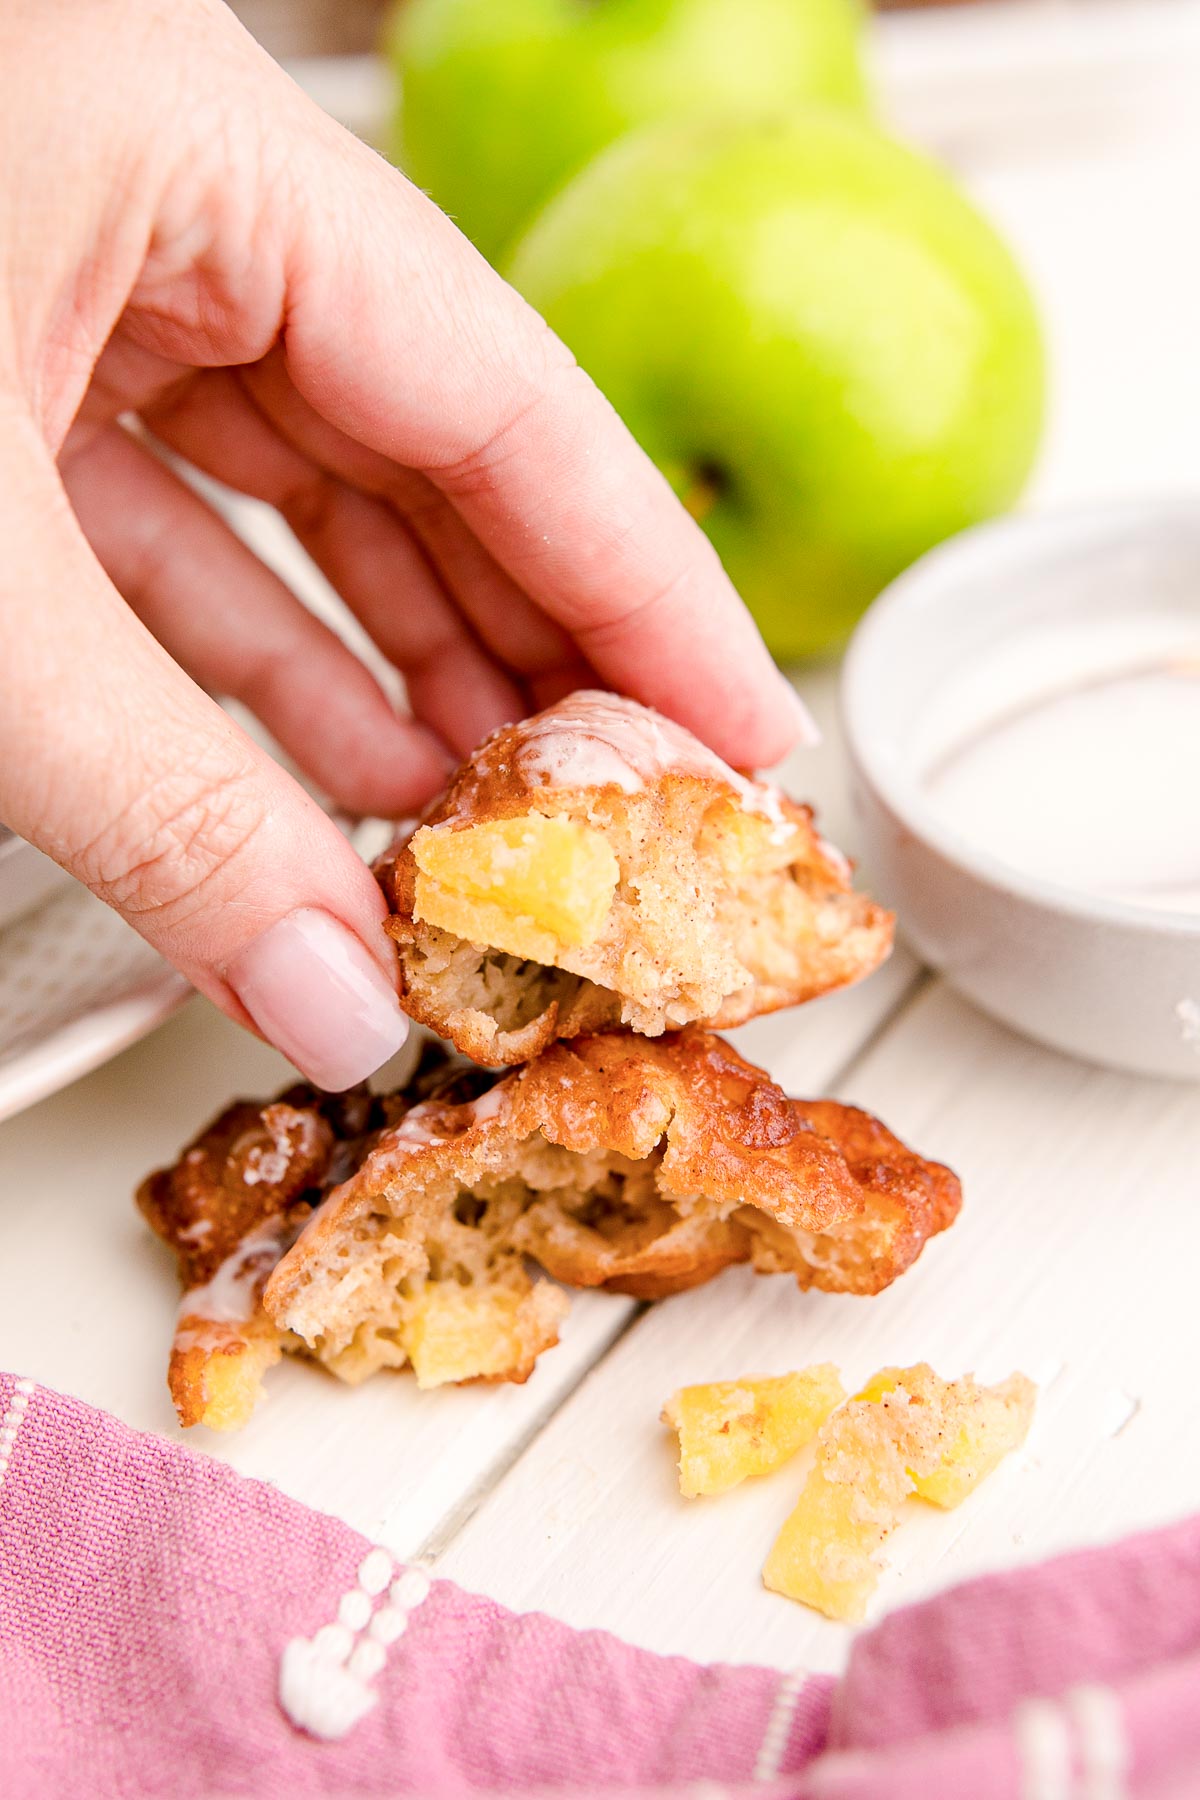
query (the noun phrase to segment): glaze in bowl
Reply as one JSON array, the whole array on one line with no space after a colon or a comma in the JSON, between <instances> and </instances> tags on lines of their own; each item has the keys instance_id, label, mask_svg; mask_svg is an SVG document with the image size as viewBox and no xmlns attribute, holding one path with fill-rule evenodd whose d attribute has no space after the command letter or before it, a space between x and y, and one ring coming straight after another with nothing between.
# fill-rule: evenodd
<instances>
[{"instance_id":1,"label":"glaze in bowl","mask_svg":"<svg viewBox=\"0 0 1200 1800\"><path fill-rule=\"evenodd\" d=\"M1200 503L1179 500L1013 518L969 531L939 547L907 571L874 604L853 637L844 672L843 707L865 860L876 893L898 911L903 933L921 957L978 1006L1033 1038L1079 1057L1148 1075L1200 1080L1200 913L1160 911L1041 878L1003 861L980 837L974 842L946 824L926 792L930 767L1000 689L1033 702L1062 678L1021 653L1022 640L1076 645L1078 680L1119 673L1135 657L1133 627L1162 654L1196 657L1200 644ZM1194 832L1200 866L1200 769L1180 766L1171 787L1180 832ZM1034 783L1027 804L1039 804Z\"/></svg>"}]
</instances>

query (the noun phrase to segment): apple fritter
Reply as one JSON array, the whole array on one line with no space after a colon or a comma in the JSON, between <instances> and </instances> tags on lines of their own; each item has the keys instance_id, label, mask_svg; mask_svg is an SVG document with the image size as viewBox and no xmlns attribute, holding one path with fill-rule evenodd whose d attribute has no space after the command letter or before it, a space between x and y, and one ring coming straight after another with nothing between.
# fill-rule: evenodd
<instances>
[{"instance_id":1,"label":"apple fritter","mask_svg":"<svg viewBox=\"0 0 1200 1800\"><path fill-rule=\"evenodd\" d=\"M500 1076L468 1066L385 1098L289 1095L263 1109L245 1103L221 1116L175 1166L144 1183L140 1201L156 1230L179 1251L186 1291L169 1380L184 1423L239 1424L249 1415L264 1369L284 1350L306 1350L347 1382L410 1364L421 1386L472 1380L525 1380L541 1352L555 1343L567 1300L559 1283L654 1298L697 1285L736 1262L793 1274L800 1284L868 1294L889 1284L958 1213L960 1189L950 1171L916 1157L866 1114L827 1103L819 1121L719 1039L695 1029L650 1040L613 1032L553 1045L527 1067ZM207 1254L193 1257L197 1231Z\"/></svg>"},{"instance_id":2,"label":"apple fritter","mask_svg":"<svg viewBox=\"0 0 1200 1800\"><path fill-rule=\"evenodd\" d=\"M711 1034L692 1030L652 1040L612 1032L558 1044L466 1105L428 1102L380 1134L358 1172L329 1201L270 1277L263 1304L278 1326L299 1336L331 1366L357 1376L393 1360L408 1334L408 1307L433 1245L442 1277L451 1271L468 1294L480 1284L476 1261L458 1247L461 1230L529 1259L563 1283L655 1298L697 1285L731 1264L750 1262L764 1271L788 1270L800 1284L868 1294L886 1286L912 1262L927 1237L951 1224L960 1207L960 1189L951 1171L915 1156L866 1114L830 1104L815 1127L804 1102L790 1100L769 1078ZM870 1127L871 1159L858 1154Z\"/></svg>"},{"instance_id":3,"label":"apple fritter","mask_svg":"<svg viewBox=\"0 0 1200 1800\"><path fill-rule=\"evenodd\" d=\"M399 946L402 993L407 1010L479 1063L511 1065L530 1059L551 1042L624 1025L651 1037L695 1021L726 1027L856 981L877 966L891 947L893 917L851 887L849 865L814 829L811 810L732 770L683 728L625 697L580 691L526 721L494 733L459 770L419 825L409 828L375 867L392 909L387 928Z\"/></svg>"},{"instance_id":4,"label":"apple fritter","mask_svg":"<svg viewBox=\"0 0 1200 1800\"><path fill-rule=\"evenodd\" d=\"M136 1201L156 1233L175 1250L183 1293L167 1379L182 1423L236 1426L249 1414L263 1372L282 1355L283 1336L261 1310L261 1293L271 1269L294 1240L325 1188L338 1143L367 1129L373 1102L361 1091L332 1099L298 1085L271 1103L235 1102L185 1151L176 1166L153 1173L141 1184Z\"/></svg>"},{"instance_id":5,"label":"apple fritter","mask_svg":"<svg viewBox=\"0 0 1200 1800\"><path fill-rule=\"evenodd\" d=\"M138 1188L137 1204L155 1232L175 1252L182 1294L168 1372L168 1383L181 1423L229 1430L245 1423L258 1397L263 1374L286 1350L302 1347L274 1325L261 1306L262 1292L270 1272L325 1196L359 1166L371 1138L400 1111L434 1091L472 1092L491 1078L430 1044L403 1096L373 1097L364 1086L335 1096L298 1083L271 1102L237 1101L220 1114L182 1154L176 1165L153 1172Z\"/></svg>"}]
</instances>

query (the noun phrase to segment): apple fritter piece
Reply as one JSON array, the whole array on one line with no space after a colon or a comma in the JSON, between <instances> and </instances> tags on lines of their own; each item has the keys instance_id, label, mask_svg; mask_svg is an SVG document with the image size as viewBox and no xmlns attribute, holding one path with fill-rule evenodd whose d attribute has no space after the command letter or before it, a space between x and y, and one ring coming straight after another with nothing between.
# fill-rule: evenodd
<instances>
[{"instance_id":1,"label":"apple fritter piece","mask_svg":"<svg viewBox=\"0 0 1200 1800\"><path fill-rule=\"evenodd\" d=\"M300 1341L279 1330L261 1308L261 1295L269 1274L326 1194L357 1167L374 1133L433 1092L465 1100L493 1078L434 1044L427 1044L406 1087L392 1096L373 1096L365 1086L334 1096L297 1083L272 1102L240 1101L230 1106L199 1135L173 1166L156 1171L141 1184L136 1201L157 1235L175 1251L183 1293L167 1379L182 1424L234 1430L245 1422L260 1396L262 1377L284 1351L301 1349Z\"/></svg>"},{"instance_id":2,"label":"apple fritter piece","mask_svg":"<svg viewBox=\"0 0 1200 1800\"><path fill-rule=\"evenodd\" d=\"M182 1420L222 1427L243 1423L258 1396L263 1371L285 1350L306 1350L348 1382L410 1363L421 1386L468 1380L524 1380L557 1335L567 1298L530 1263L562 1281L652 1298L695 1285L735 1262L791 1271L801 1283L868 1292L886 1284L957 1211L958 1186L950 1172L921 1161L864 1114L835 1106L818 1112L822 1128L763 1074L710 1034L692 1030L651 1041L616 1032L553 1046L527 1068L501 1077L463 1063L447 1068L440 1053L397 1095L326 1096L298 1087L266 1107L242 1102L222 1115L173 1167L147 1179L138 1200L157 1232L178 1251L184 1293L169 1379Z\"/></svg>"},{"instance_id":3,"label":"apple fritter piece","mask_svg":"<svg viewBox=\"0 0 1200 1800\"><path fill-rule=\"evenodd\" d=\"M805 1284L875 1291L903 1267L892 1220L879 1224L878 1195L890 1212L924 1164L891 1138L904 1168L895 1170L883 1150L866 1183L854 1173L834 1138L822 1134L767 1076L708 1033L689 1031L651 1040L614 1032L557 1044L465 1106L426 1103L380 1134L357 1173L331 1198L274 1272L264 1295L265 1308L280 1329L294 1332L331 1366L365 1374L391 1360L427 1281L454 1277L468 1296L503 1268L512 1283L527 1256L564 1283L654 1297L697 1285L728 1265L757 1258L763 1267L790 1267ZM936 1170L943 1206L919 1213L923 1230L942 1229L957 1211L958 1187L950 1171ZM765 1220L772 1230L769 1251L759 1254L758 1227ZM916 1254L907 1234L904 1255Z\"/></svg>"},{"instance_id":4,"label":"apple fritter piece","mask_svg":"<svg viewBox=\"0 0 1200 1800\"><path fill-rule=\"evenodd\" d=\"M927 1240L953 1223L961 1206L961 1188L953 1172L912 1152L872 1115L837 1103L794 1100L721 1038L694 1029L649 1042L614 1034L551 1049L538 1062L546 1070L579 1065L605 1072L593 1092L594 1118L602 1121L608 1068L629 1074L654 1069L660 1082L669 1078L675 1111L664 1145L631 1169L613 1169L582 1199L568 1205L559 1194L535 1198L520 1222L520 1244L559 1280L654 1299L700 1284L730 1264L750 1261L761 1273L791 1272L801 1287L862 1294L880 1292L910 1266Z\"/></svg>"},{"instance_id":5,"label":"apple fritter piece","mask_svg":"<svg viewBox=\"0 0 1200 1800\"><path fill-rule=\"evenodd\" d=\"M261 1310L261 1297L268 1275L330 1186L352 1165L356 1144L385 1121L386 1109L363 1089L333 1097L299 1084L266 1105L242 1100L229 1107L188 1147L174 1166L156 1171L141 1184L136 1201L156 1233L175 1251L183 1294L168 1372L169 1386L182 1424L232 1430L245 1422L257 1400L263 1373L281 1356L287 1340Z\"/></svg>"},{"instance_id":6,"label":"apple fritter piece","mask_svg":"<svg viewBox=\"0 0 1200 1800\"><path fill-rule=\"evenodd\" d=\"M853 982L870 972L891 949L892 916L852 889L848 863L814 830L811 812L772 787L738 775L684 729L627 698L584 691L490 737L460 769L418 826L407 831L375 867L392 909L387 928L399 946L402 997L409 1012L480 1063L512 1065L530 1059L551 1042L625 1025L650 1036L697 1021L726 1027Z\"/></svg>"}]
</instances>

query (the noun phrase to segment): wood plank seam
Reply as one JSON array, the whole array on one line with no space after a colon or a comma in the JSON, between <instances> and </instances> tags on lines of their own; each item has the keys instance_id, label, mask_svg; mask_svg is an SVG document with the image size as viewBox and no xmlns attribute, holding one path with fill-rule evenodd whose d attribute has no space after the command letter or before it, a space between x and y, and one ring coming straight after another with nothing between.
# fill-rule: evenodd
<instances>
[{"instance_id":1,"label":"wood plank seam","mask_svg":"<svg viewBox=\"0 0 1200 1800\"><path fill-rule=\"evenodd\" d=\"M580 1365L574 1378L540 1411L531 1416L526 1425L482 1471L476 1479L421 1543L410 1560L417 1566L431 1568L469 1522L485 1499L498 1487L564 1404L570 1400L584 1380L600 1367L620 1342L649 1309L649 1302L637 1302L621 1317L611 1336L604 1340L592 1361Z\"/></svg>"}]
</instances>

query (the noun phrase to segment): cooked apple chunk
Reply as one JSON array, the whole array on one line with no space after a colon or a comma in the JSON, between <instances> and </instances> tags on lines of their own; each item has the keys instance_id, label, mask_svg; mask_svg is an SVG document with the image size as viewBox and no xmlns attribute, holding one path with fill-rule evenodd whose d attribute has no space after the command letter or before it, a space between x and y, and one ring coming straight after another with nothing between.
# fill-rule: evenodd
<instances>
[{"instance_id":1,"label":"cooked apple chunk","mask_svg":"<svg viewBox=\"0 0 1200 1800\"><path fill-rule=\"evenodd\" d=\"M1008 1453L1023 1442L1030 1428L1037 1391L1030 1379L1017 1372L995 1386L983 1387L969 1375L956 1380L941 1380L927 1363L907 1368L886 1368L877 1373L856 1398L873 1402L901 1388L916 1402L939 1409L941 1417L938 1464L926 1475L913 1471L914 1490L919 1497L946 1510L958 1506L998 1465Z\"/></svg>"},{"instance_id":2,"label":"cooked apple chunk","mask_svg":"<svg viewBox=\"0 0 1200 1800\"><path fill-rule=\"evenodd\" d=\"M723 1493L749 1477L769 1473L793 1457L813 1436L846 1395L835 1367L826 1363L780 1376L748 1376L739 1380L689 1386L678 1390L665 1405L662 1419L678 1433L680 1491L686 1498Z\"/></svg>"},{"instance_id":3,"label":"cooked apple chunk","mask_svg":"<svg viewBox=\"0 0 1200 1800\"><path fill-rule=\"evenodd\" d=\"M416 868L414 918L522 957L549 960L560 950L594 943L609 913L619 874L616 858L601 833L575 819L532 813L457 829L423 827L411 841Z\"/></svg>"},{"instance_id":4,"label":"cooked apple chunk","mask_svg":"<svg viewBox=\"0 0 1200 1800\"><path fill-rule=\"evenodd\" d=\"M531 1281L515 1270L508 1281L494 1280L488 1285L465 1286L447 1279L422 1284L408 1309L403 1342L419 1388L430 1389L450 1383L519 1379L530 1372L539 1352L557 1339L558 1327L567 1310L567 1296L549 1283Z\"/></svg>"},{"instance_id":5,"label":"cooked apple chunk","mask_svg":"<svg viewBox=\"0 0 1200 1800\"><path fill-rule=\"evenodd\" d=\"M631 701L599 692L574 694L537 716L493 734L460 769L419 826L401 837L375 868L392 910L386 927L398 944L402 997L409 1012L479 1063L512 1065L531 1058L553 1041L625 1025L648 1037L697 1021L728 1026L858 980L880 962L891 947L892 917L852 888L846 860L815 832L811 812L772 787L739 775L681 727Z\"/></svg>"},{"instance_id":6,"label":"cooked apple chunk","mask_svg":"<svg viewBox=\"0 0 1200 1800\"><path fill-rule=\"evenodd\" d=\"M911 1422L902 1413L904 1402L895 1396L875 1404L855 1401L833 1415L819 1434L816 1462L763 1567L763 1582L770 1589L805 1603L834 1619L861 1621L880 1573L880 1549L898 1524L904 1499L914 1490L908 1466L929 1454L911 1434Z\"/></svg>"},{"instance_id":7,"label":"cooked apple chunk","mask_svg":"<svg viewBox=\"0 0 1200 1800\"><path fill-rule=\"evenodd\" d=\"M832 1415L819 1431L814 1466L763 1567L763 1581L767 1588L803 1602L836 1620L861 1621L882 1569L882 1548L900 1521L905 1500L914 1493L945 1507L958 1504L1025 1436L1031 1417L1035 1390L1025 1377L1016 1374L995 1388L980 1388L970 1377L944 1382L925 1364L881 1371L857 1397Z\"/></svg>"}]
</instances>

